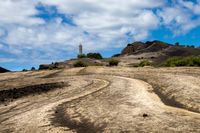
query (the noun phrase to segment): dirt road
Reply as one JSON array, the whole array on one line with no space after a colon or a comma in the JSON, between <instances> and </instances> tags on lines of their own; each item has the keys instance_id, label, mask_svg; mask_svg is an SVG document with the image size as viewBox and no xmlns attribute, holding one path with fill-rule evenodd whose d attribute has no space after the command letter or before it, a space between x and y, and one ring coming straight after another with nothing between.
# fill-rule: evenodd
<instances>
[{"instance_id":1,"label":"dirt road","mask_svg":"<svg viewBox=\"0 0 200 133\"><path fill-rule=\"evenodd\" d=\"M114 68L100 67L88 67L86 68L80 68L50 71L29 72L9 74L2 74L0 77L0 94L5 90L8 94L4 100L0 104L0 132L20 132L24 133L47 132L77 132L81 133L108 132L195 132L200 132L200 96L198 95L200 91L199 76L200 78L200 70L196 68L167 69L165 68L160 69L150 68L128 68L118 67ZM14 87L17 92L22 88L26 90L32 88L37 91L45 88L46 92L40 91L35 93L27 91L15 98L10 95ZM59 83L62 82L62 86L52 86L53 83ZM36 90L33 86L36 86Z\"/></svg>"}]
</instances>

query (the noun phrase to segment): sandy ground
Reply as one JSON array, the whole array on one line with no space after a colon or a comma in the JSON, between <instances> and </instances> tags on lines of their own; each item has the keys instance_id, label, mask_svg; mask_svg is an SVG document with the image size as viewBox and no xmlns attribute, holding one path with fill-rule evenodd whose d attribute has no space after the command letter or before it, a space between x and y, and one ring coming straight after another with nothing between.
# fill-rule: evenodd
<instances>
[{"instance_id":1,"label":"sandy ground","mask_svg":"<svg viewBox=\"0 0 200 133\"><path fill-rule=\"evenodd\" d=\"M16 92L21 89L33 87L34 84L39 88L49 89L48 84L63 82L64 86L56 86L47 92L43 92L25 95L25 93L16 98L9 98L0 102L0 132L10 132L31 133L40 132L38 133L49 132L74 132L83 133L106 132L104 133L113 132L115 133L120 132L164 132L168 133L175 132L200 132L200 95L200 68L139 68L117 67L89 67L85 68L78 68L49 71L23 72L0 74L0 93L12 91L14 87ZM46 83L48 86L41 86ZM10 97L10 95L5 96Z\"/></svg>"}]
</instances>

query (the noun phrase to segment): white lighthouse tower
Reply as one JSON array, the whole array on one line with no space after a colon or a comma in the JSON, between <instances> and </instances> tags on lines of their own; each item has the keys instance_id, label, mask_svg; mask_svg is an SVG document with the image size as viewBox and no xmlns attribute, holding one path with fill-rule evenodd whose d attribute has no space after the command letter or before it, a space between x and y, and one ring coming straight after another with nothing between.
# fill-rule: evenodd
<instances>
[{"instance_id":1,"label":"white lighthouse tower","mask_svg":"<svg viewBox=\"0 0 200 133\"><path fill-rule=\"evenodd\" d=\"M82 55L83 54L83 50L82 45L80 42L79 49L79 55Z\"/></svg>"}]
</instances>

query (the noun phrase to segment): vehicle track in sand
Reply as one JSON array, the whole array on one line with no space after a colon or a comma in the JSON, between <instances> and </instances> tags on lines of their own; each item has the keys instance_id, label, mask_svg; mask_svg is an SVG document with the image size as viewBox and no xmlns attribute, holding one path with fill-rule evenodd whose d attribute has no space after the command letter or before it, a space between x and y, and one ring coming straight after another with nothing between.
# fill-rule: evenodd
<instances>
[{"instance_id":1,"label":"vehicle track in sand","mask_svg":"<svg viewBox=\"0 0 200 133\"><path fill-rule=\"evenodd\" d=\"M67 127L74 131L81 133L88 132L153 132L184 132L196 132L200 131L200 129L198 126L200 122L200 114L192 112L186 110L168 106L162 103L158 96L153 93L153 88L148 84L140 80L132 79L119 76L106 76L105 74L104 78L111 81L111 85L107 88L91 95L69 102L59 105L55 114L55 116L52 120L54 125L59 126ZM118 81L113 83L113 80ZM142 115L147 114L147 117Z\"/></svg>"},{"instance_id":2,"label":"vehicle track in sand","mask_svg":"<svg viewBox=\"0 0 200 133\"><path fill-rule=\"evenodd\" d=\"M89 68L68 69L60 71L50 72L41 72L41 75L27 77L26 82L30 79L36 79L32 84L58 82L66 82L70 85L38 95L31 95L15 100L7 105L0 104L0 132L24 132L28 133L43 132L77 132L82 133L105 132L165 132L200 132L200 114L188 110L187 102L184 98L180 99L175 97L176 102L182 102L185 106L178 108L165 105L155 92L155 88L151 86L155 83L158 85L169 85L162 87L174 95L178 92L172 90L176 85L181 86L176 89L180 91L185 91L185 85L175 84L171 82L175 79L179 81L176 82L180 82L188 80L193 80L193 85L191 89L198 93L198 84L197 84L200 73L195 71L194 77L190 69L185 73L181 70L165 70L143 69L146 71L124 68L89 67ZM197 97L192 108L198 109L198 97ZM167 93L161 91L164 96L169 97L171 96ZM15 79L11 82L15 85ZM185 96L182 93L179 97ZM21 82L16 84L20 86ZM181 76L183 79L178 80ZM173 78L169 77L173 74ZM27 87L31 84L27 83ZM20 80L19 78L16 82Z\"/></svg>"},{"instance_id":3,"label":"vehicle track in sand","mask_svg":"<svg viewBox=\"0 0 200 133\"><path fill-rule=\"evenodd\" d=\"M7 131L14 132L42 132L46 130L49 121L49 117L48 115L52 109L56 107L59 104L76 99L78 99L101 89L109 85L108 81L101 79L93 77L95 76L90 77L76 76L72 76L65 79L68 83L69 81L70 86L48 92L48 94L44 94L32 96L25 97L16 101L12 102L6 106L2 104L1 103L0 110L0 132L9 132Z\"/></svg>"}]
</instances>

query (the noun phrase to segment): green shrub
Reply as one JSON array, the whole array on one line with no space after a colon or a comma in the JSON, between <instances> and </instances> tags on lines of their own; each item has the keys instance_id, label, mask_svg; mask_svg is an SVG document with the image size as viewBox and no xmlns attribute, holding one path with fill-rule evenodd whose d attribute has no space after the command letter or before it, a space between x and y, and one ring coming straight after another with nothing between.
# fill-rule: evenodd
<instances>
[{"instance_id":1,"label":"green shrub","mask_svg":"<svg viewBox=\"0 0 200 133\"><path fill-rule=\"evenodd\" d=\"M32 66L31 71L35 71L36 70L34 66L33 68Z\"/></svg>"},{"instance_id":2,"label":"green shrub","mask_svg":"<svg viewBox=\"0 0 200 133\"><path fill-rule=\"evenodd\" d=\"M152 65L151 62L150 62L147 60L143 60L139 62L141 63L138 64L138 67L151 66Z\"/></svg>"},{"instance_id":3,"label":"green shrub","mask_svg":"<svg viewBox=\"0 0 200 133\"><path fill-rule=\"evenodd\" d=\"M80 54L76 57L81 58L86 58L86 55L84 54Z\"/></svg>"},{"instance_id":4,"label":"green shrub","mask_svg":"<svg viewBox=\"0 0 200 133\"><path fill-rule=\"evenodd\" d=\"M88 53L87 56L89 58L98 59L102 59L102 55L99 53Z\"/></svg>"},{"instance_id":5,"label":"green shrub","mask_svg":"<svg viewBox=\"0 0 200 133\"><path fill-rule=\"evenodd\" d=\"M109 62L109 66L118 66L119 60L114 59L110 59Z\"/></svg>"},{"instance_id":6,"label":"green shrub","mask_svg":"<svg viewBox=\"0 0 200 133\"><path fill-rule=\"evenodd\" d=\"M173 67L186 66L200 66L200 57L195 56L191 56L189 57L173 57L166 60L163 64L163 66L169 67Z\"/></svg>"},{"instance_id":7,"label":"green shrub","mask_svg":"<svg viewBox=\"0 0 200 133\"><path fill-rule=\"evenodd\" d=\"M78 61L74 63L74 67L87 67L88 66L85 62L79 61Z\"/></svg>"},{"instance_id":8,"label":"green shrub","mask_svg":"<svg viewBox=\"0 0 200 133\"><path fill-rule=\"evenodd\" d=\"M49 65L43 64L42 63L39 67L39 70L45 70L49 69Z\"/></svg>"}]
</instances>

